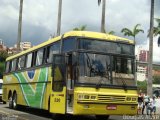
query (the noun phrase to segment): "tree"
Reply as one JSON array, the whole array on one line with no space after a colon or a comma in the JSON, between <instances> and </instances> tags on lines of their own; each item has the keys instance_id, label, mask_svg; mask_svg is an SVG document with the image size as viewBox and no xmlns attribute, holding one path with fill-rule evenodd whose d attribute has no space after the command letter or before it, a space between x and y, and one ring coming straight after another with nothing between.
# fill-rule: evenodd
<instances>
[{"instance_id":1,"label":"tree","mask_svg":"<svg viewBox=\"0 0 160 120\"><path fill-rule=\"evenodd\" d=\"M153 94L152 93L152 89L153 75L152 71L153 67L152 63L153 65L153 33L154 19L154 0L151 0L151 4L150 15L150 25L149 40L149 52L148 67L148 76L147 89L147 93L151 98Z\"/></svg>"},{"instance_id":2,"label":"tree","mask_svg":"<svg viewBox=\"0 0 160 120\"><path fill-rule=\"evenodd\" d=\"M141 32L144 33L144 30L143 30L139 28L140 26L140 24L136 24L138 25L135 25L133 30L131 30L127 28L124 28L120 31L125 34L123 35L126 36L132 36L134 39L135 42L135 38L137 34Z\"/></svg>"},{"instance_id":3,"label":"tree","mask_svg":"<svg viewBox=\"0 0 160 120\"><path fill-rule=\"evenodd\" d=\"M102 13L101 24L101 32L105 33L105 14L106 4L106 0L102 0ZM98 0L98 5L100 5L101 4L101 0Z\"/></svg>"},{"instance_id":4,"label":"tree","mask_svg":"<svg viewBox=\"0 0 160 120\"><path fill-rule=\"evenodd\" d=\"M86 27L86 25L82 25L82 26L74 28L73 30L76 31L82 31L86 30L87 25Z\"/></svg>"},{"instance_id":5,"label":"tree","mask_svg":"<svg viewBox=\"0 0 160 120\"><path fill-rule=\"evenodd\" d=\"M154 36L158 36L159 35L157 44L158 44L159 47L160 45L160 18L157 18L155 19L158 24L156 28L155 26L153 29Z\"/></svg>"},{"instance_id":6,"label":"tree","mask_svg":"<svg viewBox=\"0 0 160 120\"><path fill-rule=\"evenodd\" d=\"M114 31L110 31L106 34L114 35L116 33Z\"/></svg>"}]
</instances>

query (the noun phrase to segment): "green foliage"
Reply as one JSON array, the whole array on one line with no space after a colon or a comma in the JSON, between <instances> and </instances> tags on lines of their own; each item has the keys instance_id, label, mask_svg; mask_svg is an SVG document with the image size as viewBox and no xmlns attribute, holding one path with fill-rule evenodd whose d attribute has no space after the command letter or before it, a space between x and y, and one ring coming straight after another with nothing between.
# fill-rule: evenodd
<instances>
[{"instance_id":1,"label":"green foliage","mask_svg":"<svg viewBox=\"0 0 160 120\"><path fill-rule=\"evenodd\" d=\"M8 56L8 55L7 51L0 51L0 80L2 78L4 70L5 70L5 60Z\"/></svg>"},{"instance_id":2,"label":"green foliage","mask_svg":"<svg viewBox=\"0 0 160 120\"><path fill-rule=\"evenodd\" d=\"M0 79L2 79L3 73L5 69L5 62L0 62Z\"/></svg>"},{"instance_id":3,"label":"green foliage","mask_svg":"<svg viewBox=\"0 0 160 120\"><path fill-rule=\"evenodd\" d=\"M147 82L145 81L137 81L137 83L138 91L142 90L143 93L146 93L147 91Z\"/></svg>"},{"instance_id":4,"label":"green foliage","mask_svg":"<svg viewBox=\"0 0 160 120\"><path fill-rule=\"evenodd\" d=\"M73 30L76 31L82 31L86 30L87 25L86 27L86 25L82 25L82 26L74 28Z\"/></svg>"},{"instance_id":5,"label":"green foliage","mask_svg":"<svg viewBox=\"0 0 160 120\"><path fill-rule=\"evenodd\" d=\"M0 51L0 60L1 62L5 61L5 60L8 56L8 55L7 51Z\"/></svg>"},{"instance_id":6,"label":"green foliage","mask_svg":"<svg viewBox=\"0 0 160 120\"><path fill-rule=\"evenodd\" d=\"M153 84L160 84L160 76L153 76Z\"/></svg>"},{"instance_id":7,"label":"green foliage","mask_svg":"<svg viewBox=\"0 0 160 120\"><path fill-rule=\"evenodd\" d=\"M140 24L138 24L134 26L133 30L127 29L129 28L124 28L120 31L125 34L123 35L125 36L132 36L134 39L135 40L136 35L141 32L144 33L144 30L143 30L139 28Z\"/></svg>"}]
</instances>

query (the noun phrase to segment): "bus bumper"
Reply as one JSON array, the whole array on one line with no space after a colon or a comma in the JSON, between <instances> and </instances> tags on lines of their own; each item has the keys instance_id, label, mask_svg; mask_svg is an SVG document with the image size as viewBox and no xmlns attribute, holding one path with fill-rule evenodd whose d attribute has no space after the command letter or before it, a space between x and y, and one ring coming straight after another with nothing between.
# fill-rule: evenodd
<instances>
[{"instance_id":1,"label":"bus bumper","mask_svg":"<svg viewBox=\"0 0 160 120\"><path fill-rule=\"evenodd\" d=\"M118 104L120 105L114 104L83 104L79 103L75 105L74 114L77 115L75 114L80 115L86 115L84 114L91 115L136 115L137 113L137 104L132 105L128 104L127 105L125 104Z\"/></svg>"}]
</instances>

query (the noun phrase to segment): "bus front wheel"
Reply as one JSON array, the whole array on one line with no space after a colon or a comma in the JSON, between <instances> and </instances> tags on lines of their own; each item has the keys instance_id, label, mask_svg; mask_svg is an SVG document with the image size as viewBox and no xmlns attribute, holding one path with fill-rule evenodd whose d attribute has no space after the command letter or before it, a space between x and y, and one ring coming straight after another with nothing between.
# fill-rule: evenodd
<instances>
[{"instance_id":1,"label":"bus front wheel","mask_svg":"<svg viewBox=\"0 0 160 120\"><path fill-rule=\"evenodd\" d=\"M96 115L96 120L108 120L109 119L109 115Z\"/></svg>"},{"instance_id":2,"label":"bus front wheel","mask_svg":"<svg viewBox=\"0 0 160 120\"><path fill-rule=\"evenodd\" d=\"M12 109L13 107L12 96L10 96L9 99L9 108Z\"/></svg>"}]
</instances>

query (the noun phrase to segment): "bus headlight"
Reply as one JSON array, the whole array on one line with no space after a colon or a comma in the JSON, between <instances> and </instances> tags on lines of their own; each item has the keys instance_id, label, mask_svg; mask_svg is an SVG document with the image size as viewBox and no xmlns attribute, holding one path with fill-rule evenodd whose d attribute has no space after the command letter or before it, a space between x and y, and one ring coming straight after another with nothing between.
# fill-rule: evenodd
<instances>
[{"instance_id":1,"label":"bus headlight","mask_svg":"<svg viewBox=\"0 0 160 120\"><path fill-rule=\"evenodd\" d=\"M136 101L138 99L134 97L133 96L132 101Z\"/></svg>"},{"instance_id":2,"label":"bus headlight","mask_svg":"<svg viewBox=\"0 0 160 120\"><path fill-rule=\"evenodd\" d=\"M97 99L96 95L92 95L84 94L78 94L78 100L96 100Z\"/></svg>"},{"instance_id":3,"label":"bus headlight","mask_svg":"<svg viewBox=\"0 0 160 120\"><path fill-rule=\"evenodd\" d=\"M131 101L131 97L127 97L126 99L127 101Z\"/></svg>"}]
</instances>

